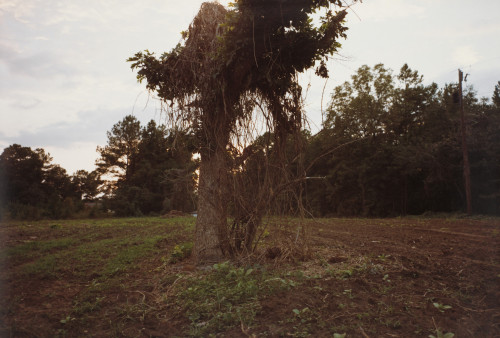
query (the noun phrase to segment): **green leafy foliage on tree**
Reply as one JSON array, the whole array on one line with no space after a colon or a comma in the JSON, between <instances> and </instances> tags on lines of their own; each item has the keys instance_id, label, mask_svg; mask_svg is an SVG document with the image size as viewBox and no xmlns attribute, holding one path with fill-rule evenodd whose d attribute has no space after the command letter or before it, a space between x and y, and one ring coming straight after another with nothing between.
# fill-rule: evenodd
<instances>
[{"instance_id":1,"label":"green leafy foliage on tree","mask_svg":"<svg viewBox=\"0 0 500 338\"><path fill-rule=\"evenodd\" d=\"M73 184L76 192L83 200L91 202L97 199L100 191L99 189L103 182L101 179L99 174L96 170L89 172L85 170L77 170L71 178Z\"/></svg>"},{"instance_id":2,"label":"green leafy foliage on tree","mask_svg":"<svg viewBox=\"0 0 500 338\"><path fill-rule=\"evenodd\" d=\"M494 214L500 214L500 109L500 105L493 100L493 104L489 104L482 100L469 105L469 131L468 135L469 149L469 157L471 165L472 199L473 207L473 211L477 213ZM495 87L495 91L498 91L500 84Z\"/></svg>"},{"instance_id":3,"label":"green leafy foliage on tree","mask_svg":"<svg viewBox=\"0 0 500 338\"><path fill-rule=\"evenodd\" d=\"M134 170L132 162L132 158L137 154L140 138L141 128L140 123L137 118L131 115L126 115L124 119L115 124L110 131L107 132L107 145L103 147L97 147L97 152L101 155L96 162L97 171L101 177L106 179L105 185L109 194L112 189L117 187L113 182L126 179L130 177Z\"/></svg>"},{"instance_id":4,"label":"green leafy foliage on tree","mask_svg":"<svg viewBox=\"0 0 500 338\"><path fill-rule=\"evenodd\" d=\"M133 116L127 116L120 122L114 125L111 132L108 132L108 145L103 148L98 148L101 152L101 158L97 161L99 169L103 173L116 174L115 179L108 181L108 195L106 199L106 206L120 216L158 214L167 212L171 210L192 211L195 207L195 198L194 193L196 164L193 159L192 137L182 132L174 132L151 121L146 126L141 128L140 124Z\"/></svg>"},{"instance_id":5,"label":"green leafy foliage on tree","mask_svg":"<svg viewBox=\"0 0 500 338\"><path fill-rule=\"evenodd\" d=\"M464 205L461 146L460 140L458 106L454 99L456 85L448 85L439 90L436 84L424 85L422 76L404 64L397 76L379 63L373 67L363 66L352 77L351 81L335 88L322 131L310 139L307 156L310 167L309 176L324 177L323 180L307 181L307 198L314 215L348 215L381 216L408 214L419 214L426 211L448 212L461 210ZM464 96L469 128L468 139L472 168L473 193L476 212L499 213L500 174L498 144L500 132L498 107L485 103L479 104L473 90L467 90Z\"/></svg>"},{"instance_id":6,"label":"green leafy foliage on tree","mask_svg":"<svg viewBox=\"0 0 500 338\"><path fill-rule=\"evenodd\" d=\"M0 157L0 208L3 214L11 218L24 219L55 218L64 218L72 216L83 208L82 196L85 192L77 187L78 175L69 177L65 169L56 164L52 164L52 158L41 148L33 150L29 147L14 144L4 149ZM87 194L92 194L90 185L96 185L92 178L87 178Z\"/></svg>"},{"instance_id":7,"label":"green leafy foliage on tree","mask_svg":"<svg viewBox=\"0 0 500 338\"><path fill-rule=\"evenodd\" d=\"M495 87L494 92L492 98L493 103L496 108L500 108L500 82L499 80L497 84Z\"/></svg>"}]
</instances>

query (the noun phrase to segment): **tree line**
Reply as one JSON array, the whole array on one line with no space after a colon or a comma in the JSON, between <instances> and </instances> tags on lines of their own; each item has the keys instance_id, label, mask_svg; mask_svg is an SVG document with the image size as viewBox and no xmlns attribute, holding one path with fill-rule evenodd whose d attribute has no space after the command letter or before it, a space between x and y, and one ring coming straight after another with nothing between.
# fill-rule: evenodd
<instances>
[{"instance_id":1,"label":"tree line","mask_svg":"<svg viewBox=\"0 0 500 338\"><path fill-rule=\"evenodd\" d=\"M449 84L440 89L435 83L425 85L421 74L404 65L396 76L381 63L373 67L363 66L352 76L352 80L334 89L321 132L309 138L307 156L310 168L308 176L325 178L306 181L309 208L313 214L322 216L335 215L389 216L433 212L455 212L465 210L465 200L458 89L457 84ZM471 169L472 201L474 213L500 214L500 81L495 87L491 102L485 98L478 98L472 87L464 92L463 101L466 113L467 139Z\"/></svg>"},{"instance_id":2,"label":"tree line","mask_svg":"<svg viewBox=\"0 0 500 338\"><path fill-rule=\"evenodd\" d=\"M304 172L296 187L302 192L296 195L309 216L362 216L379 217L436 212L459 212L465 209L465 201L457 85L449 84L440 89L436 84L425 85L421 74L404 65L397 75L383 65L379 64L373 67L363 66L352 76L351 80L335 88L325 113L321 131L314 135L306 131L301 134L303 145L301 157L293 151L285 151L291 164L300 160ZM199 151L190 132L166 128L151 121L144 127L134 116L129 115L117 123L107 133L107 145L97 148L96 171L79 170L71 176L42 149L33 149L16 144L6 147L0 157L0 208L3 215L14 219L79 217L106 214L110 211L117 216L133 216L163 214L171 210L194 211L197 207L197 171L199 164L196 155ZM500 215L500 81L494 88L492 99L478 98L472 87L465 91L463 100L467 117L467 137L471 169L473 212ZM270 134L261 136L243 151L245 156L236 157L228 148L226 157L239 165L233 183L235 190L240 183L248 193L243 204L228 201L229 212L237 220L241 207L250 208L259 190L251 190L252 185L263 184L262 165L273 156L273 148L264 141ZM295 207L280 208L294 214L299 202L295 201ZM278 198L276 204L284 202Z\"/></svg>"},{"instance_id":3,"label":"tree line","mask_svg":"<svg viewBox=\"0 0 500 338\"><path fill-rule=\"evenodd\" d=\"M0 210L2 217L17 219L63 218L115 215L120 216L139 216L165 213L174 209L188 212L195 210L195 191L197 162L193 158L193 150L189 134L166 129L163 125L158 126L152 119L145 127L133 116L129 115L115 124L107 134L107 145L96 148L99 155L94 172L80 170L69 176L65 169L52 162L52 158L42 149L33 149L16 144L6 147L0 157Z\"/></svg>"},{"instance_id":4,"label":"tree line","mask_svg":"<svg viewBox=\"0 0 500 338\"><path fill-rule=\"evenodd\" d=\"M64 168L52 163L52 157L41 148L33 149L18 144L14 144L4 149L0 157L0 218L8 217L15 219L66 218L74 215L83 209L85 201L92 201L97 195L97 190L100 183L99 175L95 172L79 170L70 177Z\"/></svg>"}]
</instances>

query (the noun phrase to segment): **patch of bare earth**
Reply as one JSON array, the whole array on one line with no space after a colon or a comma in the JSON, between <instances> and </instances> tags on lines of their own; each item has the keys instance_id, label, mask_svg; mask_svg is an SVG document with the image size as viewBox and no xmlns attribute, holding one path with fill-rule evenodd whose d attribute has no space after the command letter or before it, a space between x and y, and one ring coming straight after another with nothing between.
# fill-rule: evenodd
<instances>
[{"instance_id":1,"label":"patch of bare earth","mask_svg":"<svg viewBox=\"0 0 500 338\"><path fill-rule=\"evenodd\" d=\"M259 299L259 309L252 326L238 325L228 331L214 334L229 337L262 336L311 336L320 337L346 333L348 337L427 337L432 334L451 332L457 337L500 337L500 219L439 219L403 218L399 219L326 219L307 222L311 246L311 258L302 262L288 263L276 257L267 260L267 266L295 281L296 285L288 290ZM117 276L108 286L89 296L89 286L99 278L74 273L75 267L68 266L54 278L21 278L14 271L27 262L7 262L0 273L5 295L2 300L0 337L92 336L157 337L185 336L190 322L171 299L179 275L203 273L186 261L167 265L161 258L187 237L181 237L158 242L162 253L145 258L136 267ZM13 243L35 236L47 238L47 233L28 229L3 228L3 237ZM100 298L98 306L83 312L75 311L82 300Z\"/></svg>"},{"instance_id":2,"label":"patch of bare earth","mask_svg":"<svg viewBox=\"0 0 500 338\"><path fill-rule=\"evenodd\" d=\"M316 336L330 336L334 333L357 337L377 337L382 336L405 337L437 335L437 330L454 333L456 337L500 337L500 241L498 220L395 219L369 220L324 220L309 226L317 260L304 263L303 270L312 274L321 272L321 278L309 278L300 288L268 298L262 302L263 309L258 318L254 333L270 333L276 335L302 332ZM292 316L294 309L300 309L308 308L312 315Z\"/></svg>"}]
</instances>

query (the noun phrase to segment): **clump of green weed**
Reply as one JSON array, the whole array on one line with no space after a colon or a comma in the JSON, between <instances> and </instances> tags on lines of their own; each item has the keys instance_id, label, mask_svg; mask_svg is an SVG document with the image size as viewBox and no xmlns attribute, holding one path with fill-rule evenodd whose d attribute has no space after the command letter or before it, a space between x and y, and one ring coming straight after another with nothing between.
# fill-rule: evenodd
<instances>
[{"instance_id":1,"label":"clump of green weed","mask_svg":"<svg viewBox=\"0 0 500 338\"><path fill-rule=\"evenodd\" d=\"M449 332L447 333L443 333L440 329L436 329L436 335L429 335L429 338L450 338L454 337L454 333Z\"/></svg>"},{"instance_id":2,"label":"clump of green weed","mask_svg":"<svg viewBox=\"0 0 500 338\"><path fill-rule=\"evenodd\" d=\"M85 300L81 302L76 301L74 306L73 308L74 312L81 315L86 313L95 311L99 309L100 309L102 302L105 298L105 296L101 296L103 297L96 297L93 299Z\"/></svg>"},{"instance_id":3,"label":"clump of green weed","mask_svg":"<svg viewBox=\"0 0 500 338\"><path fill-rule=\"evenodd\" d=\"M447 310L452 308L452 306L448 305L444 305L440 303L435 302L434 301L433 306L441 312L444 313L446 309Z\"/></svg>"},{"instance_id":4,"label":"clump of green weed","mask_svg":"<svg viewBox=\"0 0 500 338\"><path fill-rule=\"evenodd\" d=\"M342 280L348 279L356 275L362 275L367 274L374 275L382 273L384 271L384 267L380 264L375 264L368 260L367 258L363 257L360 262L354 263L346 263L342 264L339 268L334 268L328 264L326 268L326 272L331 276L336 278Z\"/></svg>"},{"instance_id":5,"label":"clump of green weed","mask_svg":"<svg viewBox=\"0 0 500 338\"><path fill-rule=\"evenodd\" d=\"M321 316L314 310L306 307L300 310L296 308L292 310L294 317L293 319L288 320L288 322L294 323L293 330L294 328L293 336L300 337L306 337L311 335L310 331L314 328L323 328L326 324L321 320Z\"/></svg>"},{"instance_id":6,"label":"clump of green weed","mask_svg":"<svg viewBox=\"0 0 500 338\"><path fill-rule=\"evenodd\" d=\"M191 255L193 244L192 242L188 242L178 245L176 245L170 254L167 260L168 263L173 264L183 260Z\"/></svg>"},{"instance_id":7,"label":"clump of green weed","mask_svg":"<svg viewBox=\"0 0 500 338\"><path fill-rule=\"evenodd\" d=\"M431 334L427 337L432 338L450 338L454 337L454 333L451 332L445 333L439 328L437 326L435 320L434 322L434 318L432 318L436 331L436 335Z\"/></svg>"},{"instance_id":8,"label":"clump of green weed","mask_svg":"<svg viewBox=\"0 0 500 338\"><path fill-rule=\"evenodd\" d=\"M235 325L240 324L247 327L251 325L260 308L258 297L280 289L290 288L291 284L287 280L277 277L270 276L260 269L236 267L229 262L215 264L209 273L197 276L188 277L186 281L187 287L178 294L178 305L187 315L191 322L189 335L204 336L208 333L221 332Z\"/></svg>"}]
</instances>

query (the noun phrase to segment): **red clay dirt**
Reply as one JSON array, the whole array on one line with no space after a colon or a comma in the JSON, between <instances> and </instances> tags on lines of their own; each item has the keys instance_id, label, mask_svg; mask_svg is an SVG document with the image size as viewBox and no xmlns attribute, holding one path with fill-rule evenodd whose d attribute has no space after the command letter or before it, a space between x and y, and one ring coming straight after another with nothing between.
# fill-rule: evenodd
<instances>
[{"instance_id":1,"label":"red clay dirt","mask_svg":"<svg viewBox=\"0 0 500 338\"><path fill-rule=\"evenodd\" d=\"M284 273L293 270L297 285L289 290L260 299L260 309L251 327L237 326L226 332L219 332L216 336L233 337L262 336L296 336L331 337L335 333L353 337L426 337L452 331L456 337L500 337L500 219L472 218L447 219L398 218L394 219L327 219L308 221L311 257L303 262L288 263L278 257L266 260L266 264ZM79 295L88 285L89 276L77 277L69 265L65 279L14 279L7 269L15 266L15 262L8 263L1 274L5 295L0 303L1 307L0 337L96 336L158 337L185 336L189 319L169 308L154 309L159 294L168 294L176 273L197 273L186 262L170 265L170 271L155 269L162 264L159 257L149 257L138 269L128 272L122 281L126 286L106 289L103 304L86 318L85 325L60 322L71 312ZM28 236L47 236L43 234L20 232L10 228L3 231L3 237L11 241ZM176 243L164 243L166 250L170 250Z\"/></svg>"},{"instance_id":2,"label":"red clay dirt","mask_svg":"<svg viewBox=\"0 0 500 338\"><path fill-rule=\"evenodd\" d=\"M455 333L455 337L500 337L500 241L498 220L446 219L420 219L345 220L327 220L312 226L311 235L317 255L326 259L329 269L346 269L349 265L360 271L344 278L324 277L307 281L310 287L299 293L295 290L266 299L263 303L263 312L259 319L260 327L277 334L285 333L274 325L277 319L286 316L293 309L312 308L321 320L313 320L308 332L315 336L331 336L332 325L337 328L337 333L358 337L411 337L437 335L436 330ZM434 303L452 307L446 310L437 308Z\"/></svg>"}]
</instances>

